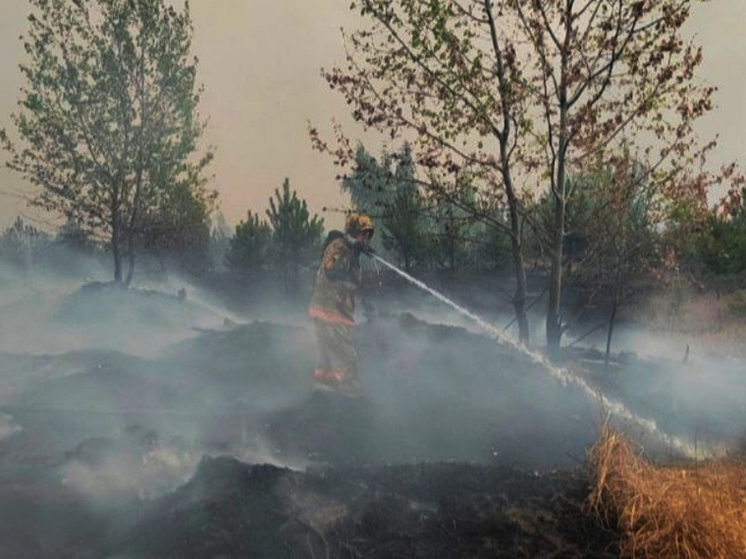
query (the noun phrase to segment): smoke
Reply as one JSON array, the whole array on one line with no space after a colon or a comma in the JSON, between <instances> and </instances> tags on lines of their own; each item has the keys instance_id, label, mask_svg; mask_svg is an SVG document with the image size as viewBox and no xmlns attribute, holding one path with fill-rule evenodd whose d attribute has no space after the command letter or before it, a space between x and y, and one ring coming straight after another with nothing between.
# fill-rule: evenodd
<instances>
[{"instance_id":1,"label":"smoke","mask_svg":"<svg viewBox=\"0 0 746 559\"><path fill-rule=\"evenodd\" d=\"M441 323L427 322L407 313L395 318L381 319L378 324L361 328L362 344L371 343L362 350L364 380L371 391L377 429L386 434L375 441L376 452L390 462L442 461L497 462L524 467L542 467L564 465L582 457L584 450L594 439L596 414L593 403L573 392L565 389L534 364L487 336L471 334L468 330ZM383 358L378 352L383 347Z\"/></svg>"},{"instance_id":2,"label":"smoke","mask_svg":"<svg viewBox=\"0 0 746 559\"><path fill-rule=\"evenodd\" d=\"M734 377L708 359L682 367L680 362L659 358L658 362L638 360L636 352L629 352L636 358L629 375L624 374L624 380L611 380L607 373L602 382L574 371L552 364L542 355L526 347L494 325L421 282L378 258L382 263L469 321L498 342L514 349L564 386L573 387L591 401L597 401L602 412L612 414L625 429L645 439L650 447L660 447L690 457L719 455L735 435L733 425L739 430L743 429L743 421L734 420L743 411L745 403L742 396L732 397L732 390L739 390L745 377L743 363L738 363L740 372ZM646 333L646 344L639 344L643 356L654 346L660 356L663 352L664 342ZM638 396L650 393L667 396L657 403ZM623 339L634 340L628 331ZM687 344L685 360L689 357L689 348ZM670 349L671 340L666 342ZM685 345L679 340L679 347Z\"/></svg>"},{"instance_id":3,"label":"smoke","mask_svg":"<svg viewBox=\"0 0 746 559\"><path fill-rule=\"evenodd\" d=\"M133 288L147 292L159 292L171 294L175 294L177 298L183 302L188 302L194 310L202 314L205 327L237 324L246 322L247 318L229 307L218 297L213 293L189 280L178 273L171 273L157 281L152 281L145 278L140 278L133 284Z\"/></svg>"},{"instance_id":4,"label":"smoke","mask_svg":"<svg viewBox=\"0 0 746 559\"><path fill-rule=\"evenodd\" d=\"M119 438L97 437L84 440L68 453L59 469L60 478L63 484L72 488L91 502L99 505L132 499L151 501L172 492L192 478L201 460L206 456L230 455L244 462L256 464L267 464L299 471L309 466L310 462L299 457L283 458L277 455L269 441L259 432L244 433L229 442L224 442L222 448L206 446L197 435L190 442L185 435L190 429L180 429L180 435L162 441L155 430L131 424Z\"/></svg>"},{"instance_id":5,"label":"smoke","mask_svg":"<svg viewBox=\"0 0 746 559\"><path fill-rule=\"evenodd\" d=\"M508 345L521 353L527 358L539 365L549 374L558 380L564 385L572 384L580 388L590 399L597 398L606 409L623 419L636 424L692 457L693 451L687 442L660 432L654 421L636 414L620 402L611 400L598 391L594 391L587 382L576 374L550 363L544 356L527 348L524 344L506 335L477 315L455 303L451 300L423 283L376 256L376 259L434 297L475 323L485 332L497 341Z\"/></svg>"},{"instance_id":6,"label":"smoke","mask_svg":"<svg viewBox=\"0 0 746 559\"><path fill-rule=\"evenodd\" d=\"M11 437L21 431L21 427L15 423L12 417L4 413L0 413L0 443L7 439Z\"/></svg>"},{"instance_id":7,"label":"smoke","mask_svg":"<svg viewBox=\"0 0 746 559\"><path fill-rule=\"evenodd\" d=\"M130 290L123 290L106 281L81 281L57 280L45 274L30 274L25 278L17 277L5 284L0 282L0 351L38 355L90 349L122 351L130 354L151 357L166 347L180 340L194 336L198 329L220 328L227 324L241 322L240 317L200 298L200 291L184 283L157 286L135 285ZM95 276L85 275L88 280Z\"/></svg>"},{"instance_id":8,"label":"smoke","mask_svg":"<svg viewBox=\"0 0 746 559\"><path fill-rule=\"evenodd\" d=\"M706 447L733 440L744 430L746 379L743 362L720 360L693 350L687 361L643 356L643 346L653 354L668 347L647 335L621 329L618 348L636 351L625 363L618 354L610 373L588 352L585 370L573 376L548 364L537 351L523 351L511 337L512 308L501 290L468 290L454 295L455 307L423 290L380 288L358 311L357 341L360 378L368 396L363 403L338 401L312 393L312 375L317 350L314 329L305 312L307 300L275 289L257 290L242 307L181 276L143 279L125 291L106 283L107 277L81 270L78 279L59 279L47 273L27 276L26 284L8 271L0 277L1 330L0 349L0 473L59 484L81 496L97 510L127 502L147 502L170 493L190 479L202 456L230 455L249 463L266 463L299 470L331 463L380 464L444 461L497 463L524 468L576 466L596 437L599 418L597 392L606 396L605 407L630 420L623 426L649 448L680 449L680 441ZM669 436L654 441L650 430ZM680 353L673 339L671 356ZM602 348L602 337L589 343ZM652 427L634 418L651 419Z\"/></svg>"},{"instance_id":9,"label":"smoke","mask_svg":"<svg viewBox=\"0 0 746 559\"><path fill-rule=\"evenodd\" d=\"M279 455L275 449L273 443L269 441L262 435L256 433L249 439L243 439L231 454L241 461L251 464L266 464L295 471L304 471L309 467L313 465L313 461L306 456L301 455L283 456Z\"/></svg>"},{"instance_id":10,"label":"smoke","mask_svg":"<svg viewBox=\"0 0 746 559\"><path fill-rule=\"evenodd\" d=\"M79 460L74 460L61 467L61 478L63 483L74 488L83 495L97 502L103 502L135 496L140 499L151 500L172 491L189 479L196 469L200 456L192 454L164 445L159 445L143 453L114 452L110 455L102 457L94 463L89 463Z\"/></svg>"}]
</instances>

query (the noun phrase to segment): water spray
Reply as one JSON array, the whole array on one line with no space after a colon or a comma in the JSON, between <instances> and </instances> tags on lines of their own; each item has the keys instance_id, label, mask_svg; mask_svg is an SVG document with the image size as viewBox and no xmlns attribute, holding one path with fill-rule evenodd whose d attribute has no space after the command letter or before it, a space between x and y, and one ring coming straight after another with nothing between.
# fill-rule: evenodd
<instances>
[{"instance_id":1,"label":"water spray","mask_svg":"<svg viewBox=\"0 0 746 559\"><path fill-rule=\"evenodd\" d=\"M374 253L371 257L393 271L414 285L427 292L462 315L470 319L495 340L511 347L530 358L533 362L538 364L564 386L573 385L577 386L591 399L596 401L604 409L625 421L635 424L656 437L665 445L670 448L674 448L689 458L694 458L698 455L706 457L713 457L717 453L710 449L703 449L679 437L667 434L661 431L654 420L637 415L626 407L623 403L610 399L592 387L583 379L567 369L553 364L544 355L531 350L518 340L506 335L498 329L474 313L462 307L441 293L433 289Z\"/></svg>"}]
</instances>

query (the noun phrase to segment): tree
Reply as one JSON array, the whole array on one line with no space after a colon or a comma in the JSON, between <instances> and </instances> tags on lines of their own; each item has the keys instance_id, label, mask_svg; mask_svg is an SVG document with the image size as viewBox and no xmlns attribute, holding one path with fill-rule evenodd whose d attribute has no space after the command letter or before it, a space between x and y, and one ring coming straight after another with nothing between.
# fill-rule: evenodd
<instances>
[{"instance_id":1,"label":"tree","mask_svg":"<svg viewBox=\"0 0 746 559\"><path fill-rule=\"evenodd\" d=\"M210 215L214 206L215 193L203 193L195 196L195 190L183 184L173 185L165 192L166 196L140 217L138 230L134 234L133 245L147 253L155 255L162 260L169 259L177 263L188 272L195 274L206 270L210 264L209 252L210 244ZM127 284L131 280L133 265L131 265L127 277Z\"/></svg>"},{"instance_id":2,"label":"tree","mask_svg":"<svg viewBox=\"0 0 746 559\"><path fill-rule=\"evenodd\" d=\"M114 260L114 281L130 283L135 266L135 252L144 239L159 235L180 235L184 229L177 223L194 222L196 213L208 214L216 195L206 189L205 169L213 157L211 150L198 154L197 143L205 127L196 113L201 91L196 84L196 59L190 56L192 28L188 5L180 12L160 0L29 0L35 9L29 17L29 30L23 43L29 62L20 66L25 79L19 112L10 117L24 147L16 147L4 130L0 136L11 157L7 165L41 189L32 203L76 221L85 231L106 238ZM123 281L123 257L129 260L128 276ZM175 215L177 208L187 212L183 216Z\"/></svg>"},{"instance_id":3,"label":"tree","mask_svg":"<svg viewBox=\"0 0 746 559\"><path fill-rule=\"evenodd\" d=\"M368 153L364 146L360 142L356 147L351 164L351 172L341 180L341 191L350 195L351 205L357 210L365 213L374 219L380 219L385 202L390 193L390 185L392 177L391 167L393 163L390 153L384 152L379 160L374 156Z\"/></svg>"},{"instance_id":4,"label":"tree","mask_svg":"<svg viewBox=\"0 0 746 559\"><path fill-rule=\"evenodd\" d=\"M58 229L55 239L56 244L81 253L92 254L97 250L97 246L93 240L89 238L85 232L76 221L69 219Z\"/></svg>"},{"instance_id":5,"label":"tree","mask_svg":"<svg viewBox=\"0 0 746 559\"><path fill-rule=\"evenodd\" d=\"M269 199L270 207L266 212L272 232L272 242L271 249L273 263L282 274L284 286L286 292L294 291L297 287L300 262L319 251L324 230L323 219L314 214L312 218L308 210L306 201L298 199L296 191L290 191L289 179L285 178L282 187L282 192L275 188L275 197Z\"/></svg>"},{"instance_id":6,"label":"tree","mask_svg":"<svg viewBox=\"0 0 746 559\"><path fill-rule=\"evenodd\" d=\"M693 122L712 108L711 99L714 88L693 79L702 59L701 49L683 40L680 30L689 17L690 5L699 0L621 0L513 2L506 0L497 4L517 18L522 35L531 47L533 57L522 66L535 113L537 156L542 160L555 206L550 253L551 268L546 326L548 346L552 354L557 355L563 328L560 310L562 294L563 256L566 233L566 211L570 196L567 181L569 172L613 163L622 145L633 151L659 192L673 198L689 197L706 204L706 187L714 178L705 173L689 172L701 165L714 143L699 145L694 134Z\"/></svg>"},{"instance_id":7,"label":"tree","mask_svg":"<svg viewBox=\"0 0 746 559\"><path fill-rule=\"evenodd\" d=\"M524 82L517 64L517 48L511 27L499 23L491 0L471 1L465 6L454 0L433 0L426 2L407 0L364 0L351 4L370 24L349 36L346 64L323 73L330 87L340 91L352 108L354 118L363 124L396 138L413 138L414 160L427 171L419 182L426 192L461 207L473 216L502 230L509 236L516 286L512 300L518 322L520 339L529 342L529 328L525 310L526 280L523 251L523 196L516 184L516 166L524 160L523 145L517 140L530 132L530 122L526 120ZM331 152L338 166L347 167L352 157L349 143L337 126L338 147L332 148L322 141L316 129L309 130L316 149ZM454 191L455 177L462 173L470 175L477 192L469 205ZM508 220L493 220L493 207L505 204Z\"/></svg>"},{"instance_id":8,"label":"tree","mask_svg":"<svg viewBox=\"0 0 746 559\"><path fill-rule=\"evenodd\" d=\"M474 206L475 191L469 177L463 175L456 177L455 189L446 197L434 195L433 207L431 219L432 223L434 247L433 255L439 265L447 269L451 274L455 274L458 269L465 264L469 257L469 248L474 244L475 220L474 214L466 209ZM439 191L445 192L445 187Z\"/></svg>"},{"instance_id":9,"label":"tree","mask_svg":"<svg viewBox=\"0 0 746 559\"><path fill-rule=\"evenodd\" d=\"M15 266L25 274L38 257L41 250L50 244L50 235L24 222L21 216L17 216L13 224L0 235L0 256L7 262Z\"/></svg>"},{"instance_id":10,"label":"tree","mask_svg":"<svg viewBox=\"0 0 746 559\"><path fill-rule=\"evenodd\" d=\"M222 212L219 211L211 216L209 256L210 254L210 265L213 270L218 269L223 270L227 262L226 257L233 236L233 232L227 222Z\"/></svg>"},{"instance_id":11,"label":"tree","mask_svg":"<svg viewBox=\"0 0 746 559\"><path fill-rule=\"evenodd\" d=\"M230 270L237 271L244 274L255 276L267 266L268 252L272 236L270 227L266 220L260 220L260 215L249 210L246 220L242 220L235 228L235 234L231 239L225 255L226 264Z\"/></svg>"},{"instance_id":12,"label":"tree","mask_svg":"<svg viewBox=\"0 0 746 559\"><path fill-rule=\"evenodd\" d=\"M511 266L511 246L509 236L504 232L504 228L496 228L483 223L475 225L475 230L474 235L482 240L478 253L479 260L481 264L480 268L494 273L506 270ZM503 213L500 208L496 208L493 214L493 220L505 219Z\"/></svg>"},{"instance_id":13,"label":"tree","mask_svg":"<svg viewBox=\"0 0 746 559\"><path fill-rule=\"evenodd\" d=\"M550 191L555 204L549 254L550 272L546 330L550 354L558 354L562 330L561 305L568 173L611 160L625 141L645 167L658 191L670 197L688 197L704 204L707 185L733 175L731 166L715 176L699 171L714 143L698 144L692 124L710 109L713 89L694 78L702 57L701 50L680 38L693 0L511 0L361 0L351 4L370 24L349 36L347 63L324 73L331 88L340 90L352 108L353 116L363 124L396 137L415 134L416 161L439 179L429 189L456 183L451 177L465 170L475 177L479 195L468 209L476 218L489 219L486 209L504 202L510 219L492 225L506 227L510 236L518 289L513 298L521 338L526 342L524 246L525 196L515 185L517 180ZM318 149L330 151L342 167L350 161L349 144L337 127L338 148L329 148L312 128L311 137Z\"/></svg>"},{"instance_id":14,"label":"tree","mask_svg":"<svg viewBox=\"0 0 746 559\"><path fill-rule=\"evenodd\" d=\"M600 263L599 269L611 271L613 294L608 324L605 362L608 367L612 339L618 310L625 298L625 291L630 285L652 275L653 270L660 265L660 250L659 236L656 230L657 226L662 225L661 214L656 207L658 201L647 180L644 168L634 163L626 168L616 169L612 176L615 188L608 188L602 191L606 194L604 218L600 221L602 238L605 242L601 255L609 264Z\"/></svg>"},{"instance_id":15,"label":"tree","mask_svg":"<svg viewBox=\"0 0 746 559\"><path fill-rule=\"evenodd\" d=\"M686 230L682 227L676 227L674 231L677 241L677 245L685 255L691 268L711 276L720 276L721 281L729 276L736 277L746 272L746 186L739 191L730 192L713 211L707 214L701 222L699 228ZM682 213L680 208L677 213Z\"/></svg>"},{"instance_id":16,"label":"tree","mask_svg":"<svg viewBox=\"0 0 746 559\"><path fill-rule=\"evenodd\" d=\"M393 251L407 272L411 272L415 262L423 263L426 249L425 226L427 209L415 177L415 167L410 146L406 142L401 149L393 154L384 152L379 160L368 153L361 144L356 148L352 172L342 180L342 191L350 194L352 205L372 217L379 226L380 234L384 248Z\"/></svg>"},{"instance_id":17,"label":"tree","mask_svg":"<svg viewBox=\"0 0 746 559\"><path fill-rule=\"evenodd\" d=\"M384 247L395 252L403 264L405 271L411 272L415 261L421 264L424 260L426 247L425 215L426 209L424 202L414 175L415 171L410 146L407 143L397 155L397 163L383 202L381 235L383 240Z\"/></svg>"},{"instance_id":18,"label":"tree","mask_svg":"<svg viewBox=\"0 0 746 559\"><path fill-rule=\"evenodd\" d=\"M564 266L568 271L568 285L575 281L590 290L587 299L579 302L575 316L563 322L563 332L571 327L588 305L602 293L609 302L609 314L605 323L594 328L605 326L607 330L606 359L608 363L615 324L619 308L641 283L659 273L662 267L663 242L659 231L669 225L671 204L654 189L642 164L633 160L628 153L617 158L615 167L590 169L567 180L569 200L566 211ZM552 220L552 197L548 196L543 201L549 211L543 212L550 231Z\"/></svg>"}]
</instances>

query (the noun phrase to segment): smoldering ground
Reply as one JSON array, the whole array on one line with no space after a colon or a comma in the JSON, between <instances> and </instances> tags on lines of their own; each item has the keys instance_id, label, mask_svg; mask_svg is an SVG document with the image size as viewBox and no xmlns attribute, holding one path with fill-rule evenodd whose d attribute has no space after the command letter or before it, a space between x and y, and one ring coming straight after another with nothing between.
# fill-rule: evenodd
<instances>
[{"instance_id":1,"label":"smoldering ground","mask_svg":"<svg viewBox=\"0 0 746 559\"><path fill-rule=\"evenodd\" d=\"M74 549L82 557L97 555L109 542L135 530L140 513L190 480L203 456L232 456L246 463L268 464L300 470L319 467L448 462L508 466L531 470L578 466L596 435L599 413L596 402L574 386L563 386L539 364L482 332L467 320L419 292L403 288L375 293L357 331L361 374L368 396L365 407L310 395L316 348L312 326L304 316L305 303L265 297L239 314L188 284L180 296L184 282L141 285L124 292L101 282L76 287L45 278L37 282L33 296L22 289L4 297L18 317L14 336L25 343L5 346L0 356L2 419L0 481L12 498L2 500L0 515L7 520L22 509L27 527L2 539L15 556L60 557ZM662 429L689 439L730 442L741 433L743 364L719 365L693 357L686 366L668 361L634 360L605 373L590 368L577 374L638 414L654 419ZM79 516L49 521L67 507ZM632 433L644 443L653 440L653 433ZM499 294L486 292L483 299L493 306ZM93 535L90 525L106 527ZM4 314L4 329L14 330ZM472 290L470 304L479 304Z\"/></svg>"}]
</instances>

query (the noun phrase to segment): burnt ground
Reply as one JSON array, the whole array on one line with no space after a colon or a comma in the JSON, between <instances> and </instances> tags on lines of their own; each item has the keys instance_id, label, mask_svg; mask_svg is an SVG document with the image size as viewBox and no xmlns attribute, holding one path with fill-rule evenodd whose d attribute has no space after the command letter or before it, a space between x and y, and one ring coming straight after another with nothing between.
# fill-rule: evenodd
<instances>
[{"instance_id":1,"label":"burnt ground","mask_svg":"<svg viewBox=\"0 0 746 559\"><path fill-rule=\"evenodd\" d=\"M360 401L312 393L310 379L315 352L313 330L304 322L255 321L197 330L194 335L147 357L128 351L81 349L70 354L1 354L0 437L0 555L13 558L340 557L615 557L614 536L581 512L588 485L583 456L597 434L598 409L580 390L562 385L538 365L512 349L457 325L437 324L407 313L381 316L359 327L361 374L368 393ZM690 417L693 403L675 395L673 368L632 360L635 374L619 375L625 365L619 361L611 374L587 368L581 374L619 400L686 436L688 423L671 421L672 416ZM743 410L742 399L720 402L724 425ZM160 314L180 301L158 301ZM127 343L136 346L135 329L127 329ZM66 302L66 320L78 320ZM696 405L702 419L701 391Z\"/></svg>"},{"instance_id":2,"label":"burnt ground","mask_svg":"<svg viewBox=\"0 0 746 559\"><path fill-rule=\"evenodd\" d=\"M180 558L203 557L386 557L448 558L453 557L614 557L613 536L600 530L579 510L587 488L583 477L569 472L530 473L504 467L441 463L360 468L335 468L301 473L266 465L249 465L230 458L204 458L194 477L177 491L154 504L144 517L110 548L112 556Z\"/></svg>"}]
</instances>

